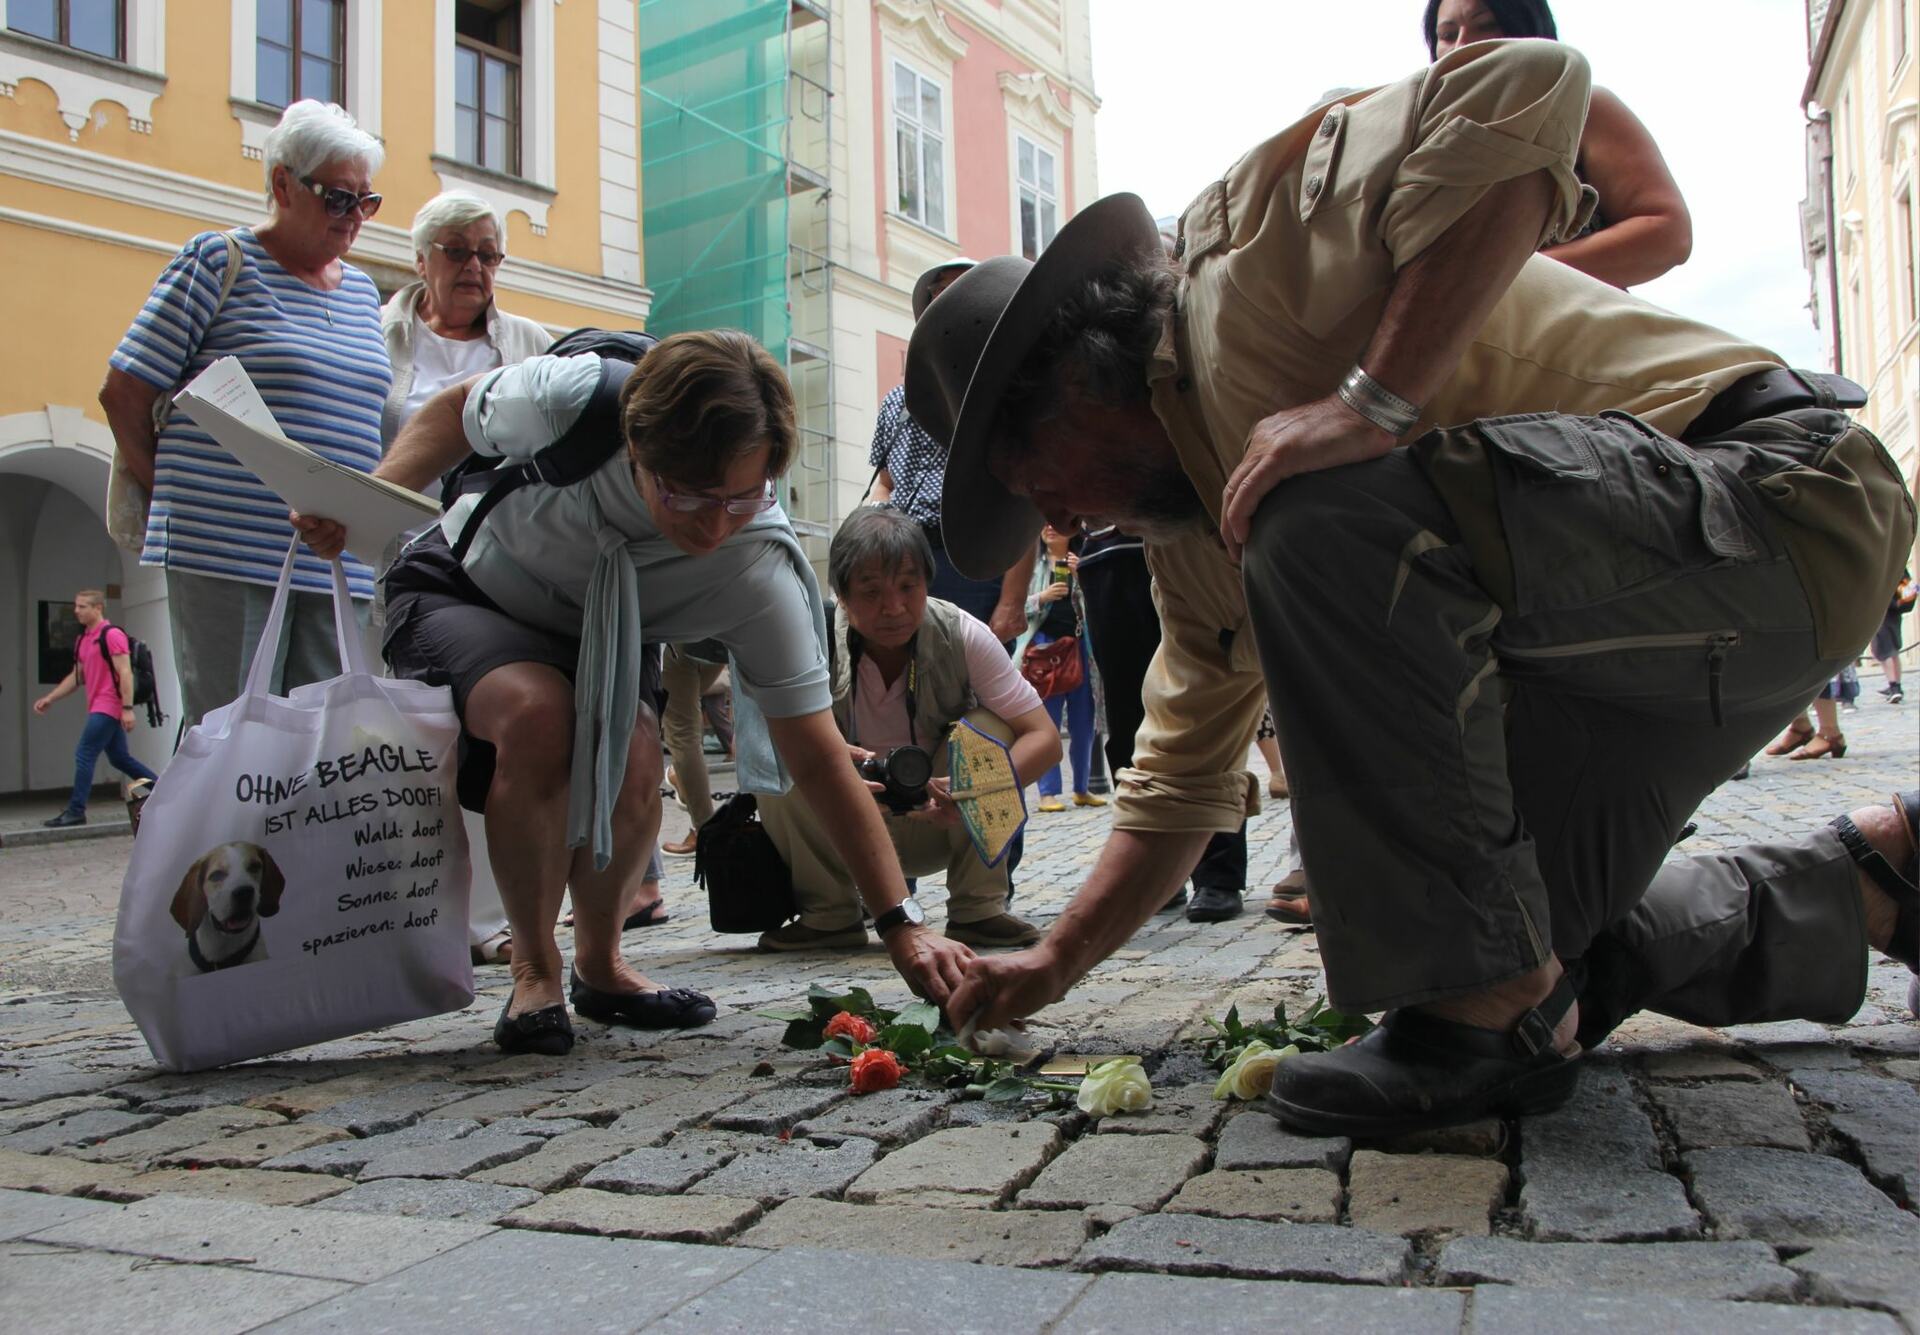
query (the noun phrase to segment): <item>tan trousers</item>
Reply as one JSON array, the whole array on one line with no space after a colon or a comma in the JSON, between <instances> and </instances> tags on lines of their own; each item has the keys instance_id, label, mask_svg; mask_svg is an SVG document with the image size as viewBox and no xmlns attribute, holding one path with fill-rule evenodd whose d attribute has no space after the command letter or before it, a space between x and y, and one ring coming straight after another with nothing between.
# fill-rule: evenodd
<instances>
[{"instance_id":1,"label":"tan trousers","mask_svg":"<svg viewBox=\"0 0 1920 1335\"><path fill-rule=\"evenodd\" d=\"M703 749L702 698L725 669L724 665L702 663L684 654L678 646L668 646L663 658L662 683L668 697L662 731L674 768L677 791L686 804L693 828L697 830L714 813L708 769Z\"/></svg>"},{"instance_id":2,"label":"tan trousers","mask_svg":"<svg viewBox=\"0 0 1920 1335\"><path fill-rule=\"evenodd\" d=\"M801 923L821 931L845 930L859 924L863 906L848 871L832 844L826 828L803 798L795 791L781 797L760 796L758 807L764 827L791 872ZM947 827L882 811L883 819L905 876L921 876L944 870L947 874L949 925L980 921L1005 912L1009 884L1006 860L991 868L985 867L964 825ZM1009 742L1013 733L1002 720L984 710L974 710L965 717L983 732ZM936 750L936 774L947 773L946 747Z\"/></svg>"}]
</instances>

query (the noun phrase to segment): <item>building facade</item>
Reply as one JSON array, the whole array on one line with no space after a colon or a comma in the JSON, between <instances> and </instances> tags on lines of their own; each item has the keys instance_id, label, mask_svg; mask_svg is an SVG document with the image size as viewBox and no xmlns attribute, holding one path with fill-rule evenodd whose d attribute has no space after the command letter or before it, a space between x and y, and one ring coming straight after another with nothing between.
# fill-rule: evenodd
<instances>
[{"instance_id":1,"label":"building facade","mask_svg":"<svg viewBox=\"0 0 1920 1335\"><path fill-rule=\"evenodd\" d=\"M1072 213L1097 196L1091 51L1086 0L641 0L647 190L645 243L659 292L655 332L714 323L740 324L784 356L801 408L802 451L782 499L821 566L828 535L868 488L868 450L879 403L903 378L914 280L928 267L959 255L1038 254Z\"/></svg>"},{"instance_id":2,"label":"building facade","mask_svg":"<svg viewBox=\"0 0 1920 1335\"><path fill-rule=\"evenodd\" d=\"M1856 416L1883 440L1913 486L1920 486L1920 354L1920 209L1916 193L1920 167L1920 33L1916 33L1916 0L1808 0L1807 28L1810 69L1801 100L1808 113L1808 192L1803 215L1814 318L1826 336L1830 366L1867 387L1870 401Z\"/></svg>"},{"instance_id":3,"label":"building facade","mask_svg":"<svg viewBox=\"0 0 1920 1335\"><path fill-rule=\"evenodd\" d=\"M29 708L61 661L52 621L80 587L106 588L110 617L154 647L168 715L176 715L163 578L111 544L101 518L113 443L96 400L108 357L169 257L195 233L264 220L261 143L286 103L304 96L339 102L386 144L386 163L374 182L385 203L349 257L387 292L414 278L408 226L417 208L442 189L461 188L489 197L507 216L509 258L496 279L500 306L559 330L585 325L641 327L650 307L641 258L637 18L633 0L0 0L0 325L7 329L0 418L0 794L68 785L78 719L71 704L36 718ZM134 749L156 765L174 742L172 727L138 732Z\"/></svg>"}]
</instances>

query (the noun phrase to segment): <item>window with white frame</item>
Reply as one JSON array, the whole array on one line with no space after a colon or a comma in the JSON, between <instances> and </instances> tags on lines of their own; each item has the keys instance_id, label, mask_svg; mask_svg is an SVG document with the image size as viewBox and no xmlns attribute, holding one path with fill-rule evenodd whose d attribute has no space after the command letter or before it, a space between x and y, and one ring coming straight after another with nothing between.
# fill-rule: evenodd
<instances>
[{"instance_id":1,"label":"window with white frame","mask_svg":"<svg viewBox=\"0 0 1920 1335\"><path fill-rule=\"evenodd\" d=\"M458 0L455 6L455 93L456 157L462 161L515 177L521 173L521 18L519 0L491 4L480 0Z\"/></svg>"},{"instance_id":2,"label":"window with white frame","mask_svg":"<svg viewBox=\"0 0 1920 1335\"><path fill-rule=\"evenodd\" d=\"M1053 152L1023 135L1015 135L1017 203L1020 253L1028 259L1036 259L1056 235L1059 214L1058 203L1056 158Z\"/></svg>"},{"instance_id":3,"label":"window with white frame","mask_svg":"<svg viewBox=\"0 0 1920 1335\"><path fill-rule=\"evenodd\" d=\"M1910 183L1896 202L1896 232L1895 243L1900 269L1904 325L1910 325L1920 318L1920 269L1916 262L1915 223L1915 187Z\"/></svg>"},{"instance_id":4,"label":"window with white frame","mask_svg":"<svg viewBox=\"0 0 1920 1335\"><path fill-rule=\"evenodd\" d=\"M303 98L345 104L346 20L344 0L256 0L256 63L255 100L265 105L285 107Z\"/></svg>"},{"instance_id":5,"label":"window with white frame","mask_svg":"<svg viewBox=\"0 0 1920 1335\"><path fill-rule=\"evenodd\" d=\"M947 231L947 211L945 159L945 91L941 85L902 62L893 63L893 105L895 125L895 212L942 234Z\"/></svg>"},{"instance_id":6,"label":"window with white frame","mask_svg":"<svg viewBox=\"0 0 1920 1335\"><path fill-rule=\"evenodd\" d=\"M115 61L126 60L125 17L122 0L5 0L6 26L11 30Z\"/></svg>"}]
</instances>

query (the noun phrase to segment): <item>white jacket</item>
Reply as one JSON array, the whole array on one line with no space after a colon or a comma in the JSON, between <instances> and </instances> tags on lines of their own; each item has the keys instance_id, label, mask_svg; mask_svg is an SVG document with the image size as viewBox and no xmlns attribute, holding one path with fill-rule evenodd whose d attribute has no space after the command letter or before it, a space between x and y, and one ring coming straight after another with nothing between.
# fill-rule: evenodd
<instances>
[{"instance_id":1,"label":"white jacket","mask_svg":"<svg viewBox=\"0 0 1920 1335\"><path fill-rule=\"evenodd\" d=\"M381 431L383 448L391 444L402 423L402 414L414 382L412 332L426 284L416 281L398 290L381 309L381 327L393 371L392 386L382 411ZM544 352L554 338L535 321L502 312L494 301L487 307L487 340L500 354L502 365L511 365Z\"/></svg>"}]
</instances>

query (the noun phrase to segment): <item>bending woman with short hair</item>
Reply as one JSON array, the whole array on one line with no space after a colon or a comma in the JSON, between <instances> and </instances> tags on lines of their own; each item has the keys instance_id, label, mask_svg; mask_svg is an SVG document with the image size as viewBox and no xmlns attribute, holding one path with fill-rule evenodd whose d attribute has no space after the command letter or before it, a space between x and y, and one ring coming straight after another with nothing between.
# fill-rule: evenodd
<instances>
[{"instance_id":1,"label":"bending woman with short hair","mask_svg":"<svg viewBox=\"0 0 1920 1335\"><path fill-rule=\"evenodd\" d=\"M398 675L450 685L485 779L489 855L514 932L513 993L494 1030L503 1050L565 1053L573 1043L553 925L562 894L571 883L576 947L568 994L583 1017L649 1028L706 1023L714 1004L696 991L661 988L626 963L620 949L623 905L653 846L660 818L661 749L656 715L660 643L718 639L729 651L739 692L737 740L742 788L781 792L788 776L830 829L869 910L882 919L907 898L901 871L869 791L857 776L832 716L821 594L773 491L798 449L793 395L781 368L745 333L678 333L648 351L620 391L620 448L590 477L567 486L525 485L494 508L456 560L475 501L466 498L404 551L388 575L387 658ZM540 356L454 387L427 404L400 434L378 476L422 489L471 450L522 461L569 431L595 393L602 374L599 358ZM911 923L884 938L895 965L916 991L943 1003L973 952ZM295 518L316 551L336 551L344 534L330 520ZM462 771L463 790L484 777Z\"/></svg>"}]
</instances>

